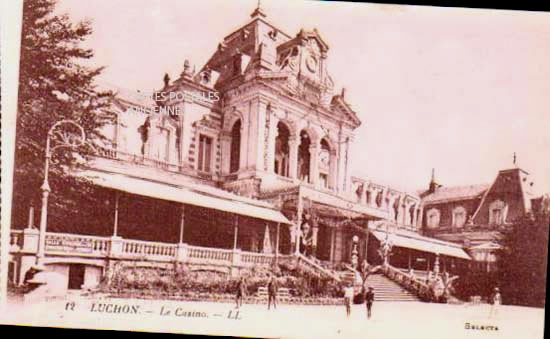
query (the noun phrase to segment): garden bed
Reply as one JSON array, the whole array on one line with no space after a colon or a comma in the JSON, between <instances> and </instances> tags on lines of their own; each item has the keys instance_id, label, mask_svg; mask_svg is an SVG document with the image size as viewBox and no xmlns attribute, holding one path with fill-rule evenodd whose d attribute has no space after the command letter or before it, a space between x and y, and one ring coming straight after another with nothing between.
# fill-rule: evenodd
<instances>
[{"instance_id":1,"label":"garden bed","mask_svg":"<svg viewBox=\"0 0 550 339\"><path fill-rule=\"evenodd\" d=\"M235 295L226 293L185 292L181 292L172 294L166 292L135 289L118 292L104 293L105 292L97 293L106 298L122 298L166 300L204 302L235 303ZM313 305L343 305L343 298L319 297L290 297L288 298L278 298L278 304L290 304ZM243 304L264 304L268 302L266 297L248 296L243 299ZM89 292L83 295L89 297L93 297L97 294L94 292Z\"/></svg>"}]
</instances>

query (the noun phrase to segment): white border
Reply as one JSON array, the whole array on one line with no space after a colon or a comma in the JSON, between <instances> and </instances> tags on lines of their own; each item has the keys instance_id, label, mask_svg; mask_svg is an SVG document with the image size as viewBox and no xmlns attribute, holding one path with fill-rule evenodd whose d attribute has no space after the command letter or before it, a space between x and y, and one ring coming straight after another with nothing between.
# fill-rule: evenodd
<instances>
[{"instance_id":1,"label":"white border","mask_svg":"<svg viewBox=\"0 0 550 339\"><path fill-rule=\"evenodd\" d=\"M11 216L11 205L15 134L17 103L18 80L22 14L22 0L0 0L0 47L1 69L1 155L1 186L1 225L0 230L1 234L0 255L0 307L5 306L7 285L7 268L10 224Z\"/></svg>"}]
</instances>

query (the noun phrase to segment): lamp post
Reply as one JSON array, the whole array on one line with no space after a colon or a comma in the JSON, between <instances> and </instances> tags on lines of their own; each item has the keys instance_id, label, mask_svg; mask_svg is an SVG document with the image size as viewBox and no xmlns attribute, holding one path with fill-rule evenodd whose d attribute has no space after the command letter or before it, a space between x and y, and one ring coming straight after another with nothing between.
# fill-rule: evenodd
<instances>
[{"instance_id":1,"label":"lamp post","mask_svg":"<svg viewBox=\"0 0 550 339\"><path fill-rule=\"evenodd\" d=\"M45 159L44 180L41 186L42 196L42 201L40 221L39 246L37 256L37 264L41 264L45 255L45 242L47 223L47 218L48 198L51 190L49 184L48 178L49 170L49 164L52 154L56 149L65 147L72 148L78 147L84 144L85 140L85 133L83 128L78 124L71 120L62 120L55 123L50 129L47 134L45 154ZM72 132L67 128L71 126L75 127L78 133ZM57 142L57 145L51 147L52 141Z\"/></svg>"}]
</instances>

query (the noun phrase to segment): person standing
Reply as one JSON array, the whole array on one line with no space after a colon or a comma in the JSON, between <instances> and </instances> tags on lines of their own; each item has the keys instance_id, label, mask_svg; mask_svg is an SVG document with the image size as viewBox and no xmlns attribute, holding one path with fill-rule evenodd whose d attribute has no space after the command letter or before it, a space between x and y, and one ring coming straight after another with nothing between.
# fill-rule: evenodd
<instances>
[{"instance_id":1,"label":"person standing","mask_svg":"<svg viewBox=\"0 0 550 339\"><path fill-rule=\"evenodd\" d=\"M491 304L490 313L490 317L494 315L498 315L498 309L502 302L502 298L498 287L496 287L495 286L494 291L491 297Z\"/></svg>"},{"instance_id":2,"label":"person standing","mask_svg":"<svg viewBox=\"0 0 550 339\"><path fill-rule=\"evenodd\" d=\"M367 318L370 319L371 317L371 313L372 305L374 301L374 294L373 287L369 286L367 291L365 294L365 301L367 309Z\"/></svg>"},{"instance_id":3,"label":"person standing","mask_svg":"<svg viewBox=\"0 0 550 339\"><path fill-rule=\"evenodd\" d=\"M277 297L278 287L277 279L272 275L271 274L268 284L267 288L268 292L268 309L269 311L272 301L274 309L276 309L276 301Z\"/></svg>"},{"instance_id":4,"label":"person standing","mask_svg":"<svg viewBox=\"0 0 550 339\"><path fill-rule=\"evenodd\" d=\"M246 284L245 280L243 276L241 276L237 284L236 299L236 306L237 310L241 305L242 307L242 301L244 297L246 294Z\"/></svg>"},{"instance_id":5,"label":"person standing","mask_svg":"<svg viewBox=\"0 0 550 339\"><path fill-rule=\"evenodd\" d=\"M344 289L344 302L345 304L347 317L349 317L351 313L351 305L353 300L354 294L354 289L352 284L350 282Z\"/></svg>"}]
</instances>

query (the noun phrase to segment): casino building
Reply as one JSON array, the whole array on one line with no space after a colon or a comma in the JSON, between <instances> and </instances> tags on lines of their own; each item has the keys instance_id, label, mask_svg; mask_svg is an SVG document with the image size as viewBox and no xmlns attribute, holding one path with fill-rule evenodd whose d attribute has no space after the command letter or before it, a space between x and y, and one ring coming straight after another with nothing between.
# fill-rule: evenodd
<instances>
[{"instance_id":1,"label":"casino building","mask_svg":"<svg viewBox=\"0 0 550 339\"><path fill-rule=\"evenodd\" d=\"M113 108L117 114L117 122L105 128L104 133L110 141L101 145L86 169L75 174L88 177L105 190L112 202L112 233L108 235L46 232L43 256L45 266L66 276L69 289L96 285L114 263L121 261L142 265L169 265L180 261L198 269L216 270L237 276L241 269L257 265L269 265L278 260L295 260L312 271L340 280L342 271L356 272L365 258L371 264L386 264L390 278L402 283L410 270L459 273L470 266L490 271L499 238L499 228L531 208L530 181L528 173L518 168L501 171L492 185L441 188L433 178L427 190L406 193L380 184L372 179L352 176L350 147L354 139L354 132L361 123L358 113L353 110L344 89L336 90L328 65L329 45L316 29L289 34L271 24L260 6L251 14L249 22L224 37L213 54L198 71L186 60L180 75L174 81L166 74L163 87L153 96L119 90L113 100ZM35 260L41 236L30 217L29 225L14 225L12 233L12 279L17 282Z\"/></svg>"}]
</instances>

